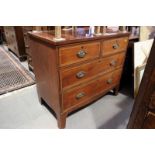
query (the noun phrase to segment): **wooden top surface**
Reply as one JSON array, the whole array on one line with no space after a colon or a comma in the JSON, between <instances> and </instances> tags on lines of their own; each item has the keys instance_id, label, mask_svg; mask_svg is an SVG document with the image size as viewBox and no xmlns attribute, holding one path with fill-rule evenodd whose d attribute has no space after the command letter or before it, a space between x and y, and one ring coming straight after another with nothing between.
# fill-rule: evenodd
<instances>
[{"instance_id":1,"label":"wooden top surface","mask_svg":"<svg viewBox=\"0 0 155 155\"><path fill-rule=\"evenodd\" d=\"M59 41L54 41L54 31L48 31L29 32L30 37L35 38L40 40L51 44L56 46L57 45L63 45L73 43L83 42L87 41L103 39L113 38L118 37L129 36L130 33L128 32L120 32L122 31L116 32L107 33L104 35L98 35L100 36L93 35L89 35L89 30L85 28L79 28L75 31L71 30L73 29L66 30L62 30L62 38L66 39L65 40Z\"/></svg>"}]
</instances>

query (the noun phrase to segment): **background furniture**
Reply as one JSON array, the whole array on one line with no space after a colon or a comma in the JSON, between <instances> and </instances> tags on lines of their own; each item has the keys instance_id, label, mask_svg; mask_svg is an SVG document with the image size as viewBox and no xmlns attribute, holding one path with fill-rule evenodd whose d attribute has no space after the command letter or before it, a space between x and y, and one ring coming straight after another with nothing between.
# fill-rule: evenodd
<instances>
[{"instance_id":1,"label":"background furniture","mask_svg":"<svg viewBox=\"0 0 155 155\"><path fill-rule=\"evenodd\" d=\"M34 69L32 61L32 57L31 50L29 44L29 39L28 32L37 31L45 31L50 30L55 27L47 26L23 26L23 32L25 45L25 49L27 57L28 64L29 70L33 72Z\"/></svg>"},{"instance_id":2,"label":"background furniture","mask_svg":"<svg viewBox=\"0 0 155 155\"><path fill-rule=\"evenodd\" d=\"M0 27L0 43L1 45L3 41L2 34L2 27Z\"/></svg>"},{"instance_id":3,"label":"background furniture","mask_svg":"<svg viewBox=\"0 0 155 155\"><path fill-rule=\"evenodd\" d=\"M139 84L140 84L143 74L147 61L148 58L150 53L153 42L153 39L149 39L149 40L138 42L134 44L134 96L136 96L139 88Z\"/></svg>"},{"instance_id":4,"label":"background furniture","mask_svg":"<svg viewBox=\"0 0 155 155\"><path fill-rule=\"evenodd\" d=\"M134 97L134 43L138 42L139 41L139 37L137 36L130 35L129 38L129 44L128 44L126 57L123 71L121 82L121 89L125 86L127 86L128 87L130 92L128 93L132 94L130 95Z\"/></svg>"},{"instance_id":5,"label":"background furniture","mask_svg":"<svg viewBox=\"0 0 155 155\"><path fill-rule=\"evenodd\" d=\"M4 28L6 39L8 45L8 49L14 53L19 59L21 61L27 60L26 59L25 44L24 42L23 31L21 26L5 26Z\"/></svg>"},{"instance_id":6,"label":"background furniture","mask_svg":"<svg viewBox=\"0 0 155 155\"><path fill-rule=\"evenodd\" d=\"M0 26L0 44L4 44L6 41L5 35L4 28L3 26Z\"/></svg>"},{"instance_id":7,"label":"background furniture","mask_svg":"<svg viewBox=\"0 0 155 155\"><path fill-rule=\"evenodd\" d=\"M144 41L149 39L153 39L155 36L155 26L141 26L140 29L140 41Z\"/></svg>"},{"instance_id":8,"label":"background furniture","mask_svg":"<svg viewBox=\"0 0 155 155\"><path fill-rule=\"evenodd\" d=\"M41 102L45 101L49 106L49 107L53 109L56 114L59 128L65 128L66 119L67 115L73 111L82 107L88 104L102 96L112 89L117 96L121 76L127 48L128 42L129 33L120 33L106 35L85 37L87 32L88 34L88 29L82 28L78 29L77 27L77 31L70 30L64 31L62 30L63 41L54 41L54 32L30 33L30 46L32 54L32 58L34 67L34 71L36 79L38 95Z\"/></svg>"},{"instance_id":9,"label":"background furniture","mask_svg":"<svg viewBox=\"0 0 155 155\"><path fill-rule=\"evenodd\" d=\"M155 60L154 62L155 56L155 41L154 41L147 63L142 80L134 105L130 118L128 125L128 128L155 128Z\"/></svg>"},{"instance_id":10,"label":"background furniture","mask_svg":"<svg viewBox=\"0 0 155 155\"><path fill-rule=\"evenodd\" d=\"M32 31L36 29L34 26L23 26L23 31L25 46L25 50L27 57L28 64L29 70L33 71L33 67L31 54L31 50L29 46L29 41L28 32Z\"/></svg>"}]
</instances>

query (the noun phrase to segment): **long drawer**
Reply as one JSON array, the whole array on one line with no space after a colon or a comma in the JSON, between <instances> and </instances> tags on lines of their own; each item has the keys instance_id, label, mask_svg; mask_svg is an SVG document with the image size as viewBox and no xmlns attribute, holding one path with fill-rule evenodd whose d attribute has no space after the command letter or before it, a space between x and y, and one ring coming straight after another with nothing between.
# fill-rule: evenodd
<instances>
[{"instance_id":1,"label":"long drawer","mask_svg":"<svg viewBox=\"0 0 155 155\"><path fill-rule=\"evenodd\" d=\"M63 66L73 64L79 62L81 62L87 60L98 58L100 55L100 42L95 42L91 43L83 44L78 45L74 45L65 47L61 47L59 50L59 54L60 64L58 65Z\"/></svg>"},{"instance_id":2,"label":"long drawer","mask_svg":"<svg viewBox=\"0 0 155 155\"><path fill-rule=\"evenodd\" d=\"M125 54L125 52L123 52L106 58L100 59L86 63L82 65L74 67L61 70L60 71L61 78L62 84L62 88L66 88L72 86L70 85L75 85L93 77L98 76L98 74L101 74L109 71L114 69L119 66L122 66L124 62Z\"/></svg>"},{"instance_id":3,"label":"long drawer","mask_svg":"<svg viewBox=\"0 0 155 155\"><path fill-rule=\"evenodd\" d=\"M118 69L113 72L109 73L94 80L86 84L86 82L83 86L79 86L73 89L70 89L64 92L63 95L63 110L66 110L70 108L86 102L92 98L93 97L99 94L104 92L105 91L118 84L120 79L122 69Z\"/></svg>"},{"instance_id":4,"label":"long drawer","mask_svg":"<svg viewBox=\"0 0 155 155\"><path fill-rule=\"evenodd\" d=\"M122 38L112 39L104 41L103 42L102 56L104 56L115 53L121 51L126 51L127 46L128 42L128 37L124 37Z\"/></svg>"}]
</instances>

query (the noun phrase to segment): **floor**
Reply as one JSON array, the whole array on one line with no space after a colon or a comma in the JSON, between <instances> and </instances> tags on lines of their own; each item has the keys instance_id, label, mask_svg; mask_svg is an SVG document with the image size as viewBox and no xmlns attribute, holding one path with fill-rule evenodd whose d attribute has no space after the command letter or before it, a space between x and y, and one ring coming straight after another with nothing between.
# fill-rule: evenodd
<instances>
[{"instance_id":1,"label":"floor","mask_svg":"<svg viewBox=\"0 0 155 155\"><path fill-rule=\"evenodd\" d=\"M9 128L24 129L24 128L31 129L39 129L43 128L56 129L57 127L57 122L55 118L51 113L45 106L40 104L37 96L36 85L34 85L29 87L23 88L19 90L5 94L0 96L0 128L6 128L11 129ZM97 101L90 105L74 113L67 117L66 128L69 129L122 129L126 128L133 104L133 98L129 95L128 89L124 88L116 97L109 93ZM23 64L27 69L27 62L25 61Z\"/></svg>"}]
</instances>

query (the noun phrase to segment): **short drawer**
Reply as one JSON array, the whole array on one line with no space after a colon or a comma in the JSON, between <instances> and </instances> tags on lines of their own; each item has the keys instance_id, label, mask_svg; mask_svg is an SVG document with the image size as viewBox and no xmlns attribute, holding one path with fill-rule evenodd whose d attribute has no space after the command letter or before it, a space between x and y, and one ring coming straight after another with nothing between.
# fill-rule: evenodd
<instances>
[{"instance_id":1,"label":"short drawer","mask_svg":"<svg viewBox=\"0 0 155 155\"><path fill-rule=\"evenodd\" d=\"M76 87L76 88L65 91L63 95L63 110L66 110L74 106L83 104L89 100L90 101L92 97L93 97L102 93L105 91L106 91L119 83L121 72L122 70L120 69L113 72L100 77L95 80L92 81L87 84L86 83L82 86Z\"/></svg>"},{"instance_id":2,"label":"short drawer","mask_svg":"<svg viewBox=\"0 0 155 155\"><path fill-rule=\"evenodd\" d=\"M72 64L83 61L96 58L99 57L100 53L100 42L95 42L93 43L83 44L71 46L65 47L61 47L59 50L59 54L60 66L63 66Z\"/></svg>"},{"instance_id":3,"label":"short drawer","mask_svg":"<svg viewBox=\"0 0 155 155\"><path fill-rule=\"evenodd\" d=\"M126 50L128 43L128 37L124 37L122 38L112 39L104 41L103 40L103 45L102 54L103 56L117 52L122 51L126 51Z\"/></svg>"},{"instance_id":4,"label":"short drawer","mask_svg":"<svg viewBox=\"0 0 155 155\"><path fill-rule=\"evenodd\" d=\"M62 83L62 87L65 88L69 87L70 85L74 85L85 81L86 80L96 76L98 76L98 74L101 74L109 71L114 69L119 66L122 66L124 62L125 54L124 52L117 54L109 57L93 61L87 63L79 66L74 67L61 70L60 71L61 79Z\"/></svg>"},{"instance_id":5,"label":"short drawer","mask_svg":"<svg viewBox=\"0 0 155 155\"><path fill-rule=\"evenodd\" d=\"M123 68L119 69L118 69L113 72L110 73L104 76L103 76L100 78L98 84L99 82L99 84L96 91L97 92L99 93L106 89L106 90L110 88L115 85L118 85L121 77L122 69Z\"/></svg>"}]
</instances>

